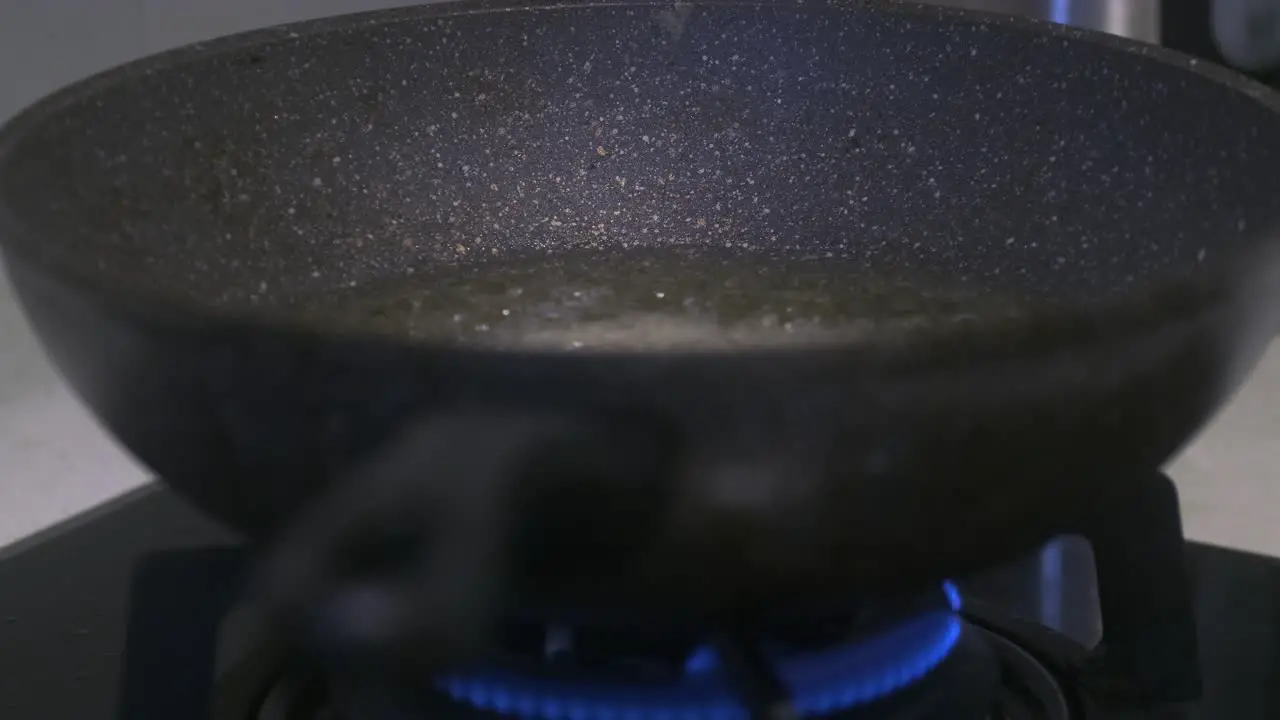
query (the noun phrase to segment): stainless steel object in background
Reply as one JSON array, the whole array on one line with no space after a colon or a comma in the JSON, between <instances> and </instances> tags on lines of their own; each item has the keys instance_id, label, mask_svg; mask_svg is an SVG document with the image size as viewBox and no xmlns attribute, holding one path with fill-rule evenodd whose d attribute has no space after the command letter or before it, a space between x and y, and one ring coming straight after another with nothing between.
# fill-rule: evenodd
<instances>
[{"instance_id":1,"label":"stainless steel object in background","mask_svg":"<svg viewBox=\"0 0 1280 720\"><path fill-rule=\"evenodd\" d=\"M1217 47L1226 59L1239 68L1250 71L1256 71L1274 67L1280 60L1280 0L1215 0L1212 5L1212 27Z\"/></svg>"},{"instance_id":2,"label":"stainless steel object in background","mask_svg":"<svg viewBox=\"0 0 1280 720\"><path fill-rule=\"evenodd\" d=\"M1032 17L1097 30L1151 43L1158 42L1160 35L1160 14L1161 0L929 0L934 4Z\"/></svg>"}]
</instances>

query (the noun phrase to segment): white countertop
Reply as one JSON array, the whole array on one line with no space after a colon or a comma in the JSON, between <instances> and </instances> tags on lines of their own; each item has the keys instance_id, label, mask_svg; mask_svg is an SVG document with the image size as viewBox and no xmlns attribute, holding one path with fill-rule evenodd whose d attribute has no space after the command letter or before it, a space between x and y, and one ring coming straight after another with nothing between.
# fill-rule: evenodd
<instances>
[{"instance_id":1,"label":"white countertop","mask_svg":"<svg viewBox=\"0 0 1280 720\"><path fill-rule=\"evenodd\" d=\"M0 547L148 482L148 473L109 438L48 365L4 282L0 281L0 448ZM1276 343L1236 399L1169 469L1181 491L1186 533L1194 539L1280 556L1280 342Z\"/></svg>"}]
</instances>

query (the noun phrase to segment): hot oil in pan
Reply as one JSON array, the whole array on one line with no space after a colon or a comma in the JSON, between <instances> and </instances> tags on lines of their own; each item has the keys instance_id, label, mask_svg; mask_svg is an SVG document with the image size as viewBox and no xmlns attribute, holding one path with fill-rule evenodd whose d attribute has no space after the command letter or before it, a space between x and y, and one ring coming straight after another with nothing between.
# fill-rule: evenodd
<instances>
[{"instance_id":1,"label":"hot oil in pan","mask_svg":"<svg viewBox=\"0 0 1280 720\"><path fill-rule=\"evenodd\" d=\"M1008 299L973 289L947 290L937 283L909 282L868 273L865 263L826 257L794 258L761 251L699 248L644 249L626 250L573 250L421 270L410 276L306 302L301 308L309 318L332 328L383 333L414 340L553 349L698 349L855 340L870 333L963 323L992 315L1015 316L1019 308Z\"/></svg>"}]
</instances>

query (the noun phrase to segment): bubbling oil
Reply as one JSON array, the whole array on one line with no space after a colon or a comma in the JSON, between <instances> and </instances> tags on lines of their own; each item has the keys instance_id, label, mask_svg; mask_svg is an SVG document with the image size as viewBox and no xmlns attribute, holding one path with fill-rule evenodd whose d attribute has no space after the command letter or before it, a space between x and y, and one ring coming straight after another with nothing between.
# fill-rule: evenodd
<instances>
[{"instance_id":1,"label":"bubbling oil","mask_svg":"<svg viewBox=\"0 0 1280 720\"><path fill-rule=\"evenodd\" d=\"M683 350L855 341L872 333L960 324L995 315L1010 317L1020 314L1020 306L1004 296L973 287L887 277L854 260L828 257L792 257L746 249L697 249L569 250L543 255L525 255L416 271L411 275L300 302L306 316L322 322L329 329L387 334L413 341L558 350Z\"/></svg>"}]
</instances>

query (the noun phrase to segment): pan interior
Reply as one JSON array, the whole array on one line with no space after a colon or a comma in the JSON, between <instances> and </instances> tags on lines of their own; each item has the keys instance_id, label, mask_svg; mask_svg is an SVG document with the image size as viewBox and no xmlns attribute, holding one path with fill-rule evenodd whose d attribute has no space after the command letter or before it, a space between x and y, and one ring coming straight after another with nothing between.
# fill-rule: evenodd
<instances>
[{"instance_id":1,"label":"pan interior","mask_svg":"<svg viewBox=\"0 0 1280 720\"><path fill-rule=\"evenodd\" d=\"M1165 62L1051 31L877 5L689 5L583 6L447 15L436 10L372 16L195 51L100 81L8 135L0 175L7 211L28 231L25 251L110 286L151 298L237 312L271 313L297 323L372 329L407 338L530 344L644 346L844 338L891 327L1023 314L1043 305L1118 297L1158 278L1185 275L1276 220L1280 135L1273 113L1243 93Z\"/></svg>"},{"instance_id":2,"label":"pan interior","mask_svg":"<svg viewBox=\"0 0 1280 720\"><path fill-rule=\"evenodd\" d=\"M862 261L825 254L807 254L799 247L790 252L751 247L689 245L574 249L542 254L521 254L474 263L429 267L404 277L327 296L311 296L289 309L326 327L355 331L367 330L414 340L563 350L721 349L757 345L853 342L872 333L928 331L943 325L957 327L994 316L1016 317L1028 311L1028 303L978 286L954 285L869 271Z\"/></svg>"}]
</instances>

